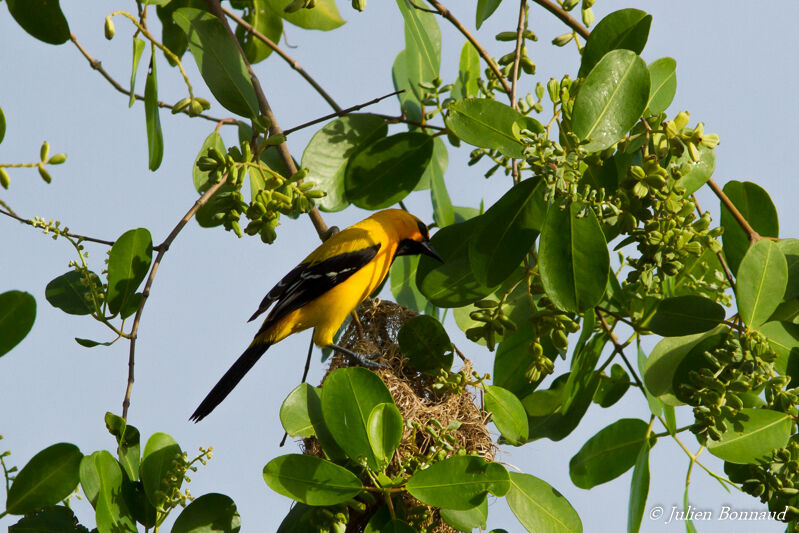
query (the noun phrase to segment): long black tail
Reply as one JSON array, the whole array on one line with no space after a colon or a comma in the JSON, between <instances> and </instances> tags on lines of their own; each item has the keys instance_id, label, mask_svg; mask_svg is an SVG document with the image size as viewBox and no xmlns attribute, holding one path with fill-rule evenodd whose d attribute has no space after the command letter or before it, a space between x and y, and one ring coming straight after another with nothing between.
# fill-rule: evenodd
<instances>
[{"instance_id":1,"label":"long black tail","mask_svg":"<svg viewBox=\"0 0 799 533\"><path fill-rule=\"evenodd\" d=\"M190 420L198 422L204 418L214 410L228 395L263 354L269 348L270 344L263 343L260 343L249 346L213 388L191 416Z\"/></svg>"}]
</instances>

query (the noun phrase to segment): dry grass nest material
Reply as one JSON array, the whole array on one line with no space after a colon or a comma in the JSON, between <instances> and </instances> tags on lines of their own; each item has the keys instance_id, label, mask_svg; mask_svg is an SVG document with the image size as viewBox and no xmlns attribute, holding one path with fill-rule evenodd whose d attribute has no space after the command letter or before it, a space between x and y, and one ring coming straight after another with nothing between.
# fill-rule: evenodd
<instances>
[{"instance_id":1,"label":"dry grass nest material","mask_svg":"<svg viewBox=\"0 0 799 533\"><path fill-rule=\"evenodd\" d=\"M467 452L478 454L491 462L497 449L491 438L487 428L488 414L475 404L475 397L468 389L461 394L439 392L431 388L436 379L412 369L398 348L397 335L402 325L418 313L392 302L370 298L360 305L358 312L362 329L353 321L345 330L339 342L342 346L359 353L382 353L376 360L389 368L374 370L382 379L391 393L405 422L417 422L424 428L433 418L446 428L452 421L460 421L460 428L448 431ZM406 426L403 432L402 442L387 470L389 477L398 475L401 461L411 455L424 456L434 442L432 436L424 431L416 431ZM350 358L335 353L326 375L339 368L353 366ZM319 443L314 437L303 441L305 453L318 456L323 456ZM473 369L468 359L464 359L462 367L459 371L470 375ZM435 531L444 532L457 531L442 523ZM418 506L419 502L409 496L407 505L411 507ZM437 518L436 511L430 520Z\"/></svg>"}]
</instances>

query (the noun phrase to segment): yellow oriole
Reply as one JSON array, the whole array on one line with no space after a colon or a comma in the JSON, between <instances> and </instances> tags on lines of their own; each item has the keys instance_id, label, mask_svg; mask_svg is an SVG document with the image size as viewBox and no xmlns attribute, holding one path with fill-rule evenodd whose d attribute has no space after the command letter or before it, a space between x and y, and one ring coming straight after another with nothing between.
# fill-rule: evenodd
<instances>
[{"instance_id":1,"label":"yellow oriole","mask_svg":"<svg viewBox=\"0 0 799 533\"><path fill-rule=\"evenodd\" d=\"M294 333L314 327L313 342L319 347L330 347L357 359L367 366L381 366L368 360L368 356L355 353L334 344L334 335L349 314L383 282L396 255L424 254L444 262L430 244L427 226L417 218L399 208L380 211L327 239L269 291L250 320L254 320L276 302L249 346L214 387L191 416L195 422L204 418L225 398L269 347Z\"/></svg>"}]
</instances>

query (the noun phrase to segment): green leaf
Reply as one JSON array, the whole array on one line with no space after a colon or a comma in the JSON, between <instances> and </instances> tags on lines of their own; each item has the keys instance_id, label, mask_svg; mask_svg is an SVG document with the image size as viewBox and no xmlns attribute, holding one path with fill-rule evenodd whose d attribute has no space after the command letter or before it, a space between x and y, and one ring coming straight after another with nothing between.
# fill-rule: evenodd
<instances>
[{"instance_id":1,"label":"green leaf","mask_svg":"<svg viewBox=\"0 0 799 533\"><path fill-rule=\"evenodd\" d=\"M416 285L423 295L434 305L447 308L464 306L482 298L493 291L497 287L488 287L479 282L473 274L469 259L469 241L474 237L479 224L479 216L466 221L448 226L437 231L431 238L431 244L438 252L444 260L443 264L426 256L420 257L416 277Z\"/></svg>"},{"instance_id":2,"label":"green leaf","mask_svg":"<svg viewBox=\"0 0 799 533\"><path fill-rule=\"evenodd\" d=\"M389 464L401 440L403 429L403 422L402 417L394 402L379 404L372 408L367 421L367 431L370 444L376 458L383 468Z\"/></svg>"},{"instance_id":3,"label":"green leaf","mask_svg":"<svg viewBox=\"0 0 799 533\"><path fill-rule=\"evenodd\" d=\"M410 120L418 122L422 120L421 102L412 89L408 78L407 63L406 59L407 55L407 51L402 49L396 57L392 67L392 79L395 90L402 91L397 97L400 103L402 109Z\"/></svg>"},{"instance_id":4,"label":"green leaf","mask_svg":"<svg viewBox=\"0 0 799 533\"><path fill-rule=\"evenodd\" d=\"M269 6L268 0L249 0L244 9L244 13L241 18L274 43L279 43L283 30L283 24L281 16ZM235 31L236 37L242 47L249 62L255 64L267 58L272 53L273 49L256 37L242 26L238 24Z\"/></svg>"},{"instance_id":5,"label":"green leaf","mask_svg":"<svg viewBox=\"0 0 799 533\"><path fill-rule=\"evenodd\" d=\"M603 408L610 407L618 401L626 393L630 386L630 378L622 366L618 364L614 364L611 369L611 373L610 377L602 375L599 386L592 400Z\"/></svg>"},{"instance_id":6,"label":"green leaf","mask_svg":"<svg viewBox=\"0 0 799 533\"><path fill-rule=\"evenodd\" d=\"M309 412L309 405L311 395L318 397L318 393L315 388L306 383L302 383L291 391L281 406L280 411L280 419L284 429L292 437L306 438L315 435Z\"/></svg>"},{"instance_id":7,"label":"green leaf","mask_svg":"<svg viewBox=\"0 0 799 533\"><path fill-rule=\"evenodd\" d=\"M380 377L366 369L358 367L337 369L327 376L321 393L321 407L325 423L336 442L356 464L365 458L368 466L374 470L380 470L378 460L371 448L368 436L368 418L373 408L380 403L393 403L393 398Z\"/></svg>"},{"instance_id":8,"label":"green leaf","mask_svg":"<svg viewBox=\"0 0 799 533\"><path fill-rule=\"evenodd\" d=\"M647 442L648 424L642 420L636 419L621 419L608 426L589 439L576 455L571 460L569 466L569 473L574 485L584 489L588 489L616 478L633 466L640 451Z\"/></svg>"},{"instance_id":9,"label":"green leaf","mask_svg":"<svg viewBox=\"0 0 799 533\"><path fill-rule=\"evenodd\" d=\"M173 19L187 36L189 46L203 78L214 96L221 105L230 111L244 117L255 117L260 114L255 92L244 62L235 43L217 18L209 13L191 8L180 8L173 13Z\"/></svg>"},{"instance_id":10,"label":"green leaf","mask_svg":"<svg viewBox=\"0 0 799 533\"><path fill-rule=\"evenodd\" d=\"M207 5L204 0L173 0L162 6L157 6L157 14L162 26L162 41L165 47L167 48L179 58L182 58L188 47L188 43L187 36L174 20L172 15L179 8L189 7L207 11ZM171 66L176 66L176 64L169 55L163 54Z\"/></svg>"},{"instance_id":11,"label":"green leaf","mask_svg":"<svg viewBox=\"0 0 799 533\"><path fill-rule=\"evenodd\" d=\"M412 527L406 522L402 520L395 518L386 523L380 531L380 533L416 533L417 530Z\"/></svg>"},{"instance_id":12,"label":"green leaf","mask_svg":"<svg viewBox=\"0 0 799 533\"><path fill-rule=\"evenodd\" d=\"M6 129L6 121L5 116L2 110L2 108L0 108L0 144L3 140L5 135Z\"/></svg>"},{"instance_id":13,"label":"green leaf","mask_svg":"<svg viewBox=\"0 0 799 533\"><path fill-rule=\"evenodd\" d=\"M749 328L756 329L767 322L781 301L786 289L788 281L788 269L785 257L775 242L766 239L762 239L750 246L740 263L737 276L735 290L740 317Z\"/></svg>"},{"instance_id":14,"label":"green leaf","mask_svg":"<svg viewBox=\"0 0 799 533\"><path fill-rule=\"evenodd\" d=\"M433 149L433 138L427 135L415 132L405 132L376 140L359 151L351 158L345 172L344 181L346 196L356 206L366 209L383 209L401 200L412 191L421 178L431 160Z\"/></svg>"},{"instance_id":15,"label":"green leaf","mask_svg":"<svg viewBox=\"0 0 799 533\"><path fill-rule=\"evenodd\" d=\"M674 396L673 385L674 376L681 362L696 346L708 339L718 337L719 339L729 331L725 325L721 325L708 332L680 337L671 337L665 338L658 343L647 358L642 368L643 380L648 392L670 405L678 405L682 403Z\"/></svg>"},{"instance_id":16,"label":"green leaf","mask_svg":"<svg viewBox=\"0 0 799 533\"><path fill-rule=\"evenodd\" d=\"M791 414L765 409L743 408L733 422L728 422L728 430L721 434L721 439L717 441L709 440L707 444L708 451L714 455L726 461L740 464L755 463L759 460L770 458L773 449L785 447L791 435L794 424Z\"/></svg>"},{"instance_id":17,"label":"green leaf","mask_svg":"<svg viewBox=\"0 0 799 533\"><path fill-rule=\"evenodd\" d=\"M523 399L522 402L529 416L528 420L530 425L530 440L546 437L554 441L561 440L570 434L577 426L589 408L600 381L600 372L592 371L584 374L583 379L573 380L573 384L567 385L570 374L565 374L557 378L547 390L535 391ZM567 397L572 398L567 409L565 406Z\"/></svg>"},{"instance_id":18,"label":"green leaf","mask_svg":"<svg viewBox=\"0 0 799 533\"><path fill-rule=\"evenodd\" d=\"M650 87L650 91L647 108L651 114L658 114L665 111L671 103L676 93L677 84L676 73L676 61L670 57L663 57L649 64L648 67L651 82Z\"/></svg>"},{"instance_id":19,"label":"green leaf","mask_svg":"<svg viewBox=\"0 0 799 533\"><path fill-rule=\"evenodd\" d=\"M167 494L162 490L167 479L172 473L174 469L174 461L183 454L177 442L170 436L164 433L153 433L145 445L139 470L139 475L148 500L156 509L164 504Z\"/></svg>"},{"instance_id":20,"label":"green leaf","mask_svg":"<svg viewBox=\"0 0 799 533\"><path fill-rule=\"evenodd\" d=\"M782 300L789 300L799 297L799 240L791 238L778 240L776 244L786 258L788 266L788 283Z\"/></svg>"},{"instance_id":21,"label":"green leaf","mask_svg":"<svg viewBox=\"0 0 799 533\"><path fill-rule=\"evenodd\" d=\"M436 225L440 228L453 224L455 221L455 215L451 200L445 184L444 177L448 164L448 155L446 146L439 136L434 139L433 153L431 161L427 168L422 180L429 179L433 217Z\"/></svg>"},{"instance_id":22,"label":"green leaf","mask_svg":"<svg viewBox=\"0 0 799 533\"><path fill-rule=\"evenodd\" d=\"M152 258L152 239L149 231L143 227L126 232L116 240L110 251L108 263L108 289L107 296L108 308L112 314L116 314L125 306L126 300L132 297L148 273Z\"/></svg>"},{"instance_id":23,"label":"green leaf","mask_svg":"<svg viewBox=\"0 0 799 533\"><path fill-rule=\"evenodd\" d=\"M678 168L681 176L676 184L685 189L685 195L690 195L698 190L711 178L715 168L715 151L703 145L698 146L699 156L699 161L694 161L689 151L686 149L683 154L672 162L669 166Z\"/></svg>"},{"instance_id":24,"label":"green leaf","mask_svg":"<svg viewBox=\"0 0 799 533\"><path fill-rule=\"evenodd\" d=\"M451 104L446 119L447 128L460 139L469 144L480 147L498 150L504 155L515 158L521 158L524 146L514 133L514 124L522 120L522 115L511 107L497 101L483 98L470 98Z\"/></svg>"},{"instance_id":25,"label":"green leaf","mask_svg":"<svg viewBox=\"0 0 799 533\"><path fill-rule=\"evenodd\" d=\"M688 295L663 299L659 304L656 312L649 322L646 327L656 334L666 337L672 337L688 335L704 332L714 328L725 319L725 310L721 305L705 297L694 295Z\"/></svg>"},{"instance_id":26,"label":"green leaf","mask_svg":"<svg viewBox=\"0 0 799 533\"><path fill-rule=\"evenodd\" d=\"M125 532L135 533L137 529L135 520L132 516L125 497L123 485L124 479L122 470L118 462L108 451L103 450L95 452L89 456L84 457L80 464L80 481L83 489L96 511L97 528L100 533Z\"/></svg>"},{"instance_id":27,"label":"green leaf","mask_svg":"<svg viewBox=\"0 0 799 533\"><path fill-rule=\"evenodd\" d=\"M574 103L572 115L572 131L581 140L591 140L583 148L588 151L601 151L611 146L622 138L636 123L643 113L647 103L650 87L650 79L646 64L637 54L629 50L613 50L605 55L590 72L580 87Z\"/></svg>"},{"instance_id":28,"label":"green leaf","mask_svg":"<svg viewBox=\"0 0 799 533\"><path fill-rule=\"evenodd\" d=\"M272 459L263 469L263 476L268 486L276 492L305 504L315 506L327 506L342 503L356 496L363 488L360 480L347 469L317 457L303 454L289 454Z\"/></svg>"},{"instance_id":29,"label":"green leaf","mask_svg":"<svg viewBox=\"0 0 799 533\"><path fill-rule=\"evenodd\" d=\"M79 469L81 460L83 456L76 445L69 443L58 443L48 447L34 455L26 465L19 471L9 489L6 504L6 510L9 514L16 515L27 514L45 506L54 505L67 497L75 488L79 481Z\"/></svg>"},{"instance_id":30,"label":"green leaf","mask_svg":"<svg viewBox=\"0 0 799 533\"><path fill-rule=\"evenodd\" d=\"M492 420L505 440L514 445L520 445L527 441L529 430L527 416L524 407L516 396L510 391L494 385L488 385L485 390L485 409L493 414Z\"/></svg>"},{"instance_id":31,"label":"green leaf","mask_svg":"<svg viewBox=\"0 0 799 533\"><path fill-rule=\"evenodd\" d=\"M134 481L138 480L140 461L140 434L137 428L128 424L124 419L107 411L104 418L107 429L116 438L118 446L117 450L120 463L125 472L130 480Z\"/></svg>"},{"instance_id":32,"label":"green leaf","mask_svg":"<svg viewBox=\"0 0 799 533\"><path fill-rule=\"evenodd\" d=\"M767 337L769 343L776 353L777 357L774 361L774 369L782 375L788 375L795 379L799 377L799 324L785 322L771 321L763 325L759 328L759 332ZM792 388L796 386L792 380L790 387Z\"/></svg>"},{"instance_id":33,"label":"green leaf","mask_svg":"<svg viewBox=\"0 0 799 533\"><path fill-rule=\"evenodd\" d=\"M425 315L420 315L411 318L404 323L397 334L397 339L401 352L418 371L432 375L437 375L439 369L449 370L453 362L453 349L450 339L441 323L433 317Z\"/></svg>"},{"instance_id":34,"label":"green leaf","mask_svg":"<svg viewBox=\"0 0 799 533\"><path fill-rule=\"evenodd\" d=\"M208 493L197 498L184 508L176 520L172 528L172 533L235 533L239 531L241 526L241 520L234 501L226 495L215 493Z\"/></svg>"},{"instance_id":35,"label":"green leaf","mask_svg":"<svg viewBox=\"0 0 799 533\"><path fill-rule=\"evenodd\" d=\"M390 288L396 302L401 305L417 312L423 312L427 304L427 300L419 291L414 282L419 261L419 255L412 256L400 256L396 257L390 268Z\"/></svg>"},{"instance_id":36,"label":"green leaf","mask_svg":"<svg viewBox=\"0 0 799 533\"><path fill-rule=\"evenodd\" d=\"M197 166L199 159L204 156L208 156L208 150L215 147L221 154L226 154L227 150L220 134L215 130L205 139L195 159L192 171L192 175L194 186L198 193L204 193L213 183L210 177L210 172L202 170Z\"/></svg>"},{"instance_id":37,"label":"green leaf","mask_svg":"<svg viewBox=\"0 0 799 533\"><path fill-rule=\"evenodd\" d=\"M548 210L539 245L539 268L545 290L555 305L566 311L581 312L589 309L600 302L605 291L609 272L609 256L605 239L602 229L592 209L585 207L585 216L579 217L584 206L578 203L571 203L566 209L560 209L554 206Z\"/></svg>"},{"instance_id":38,"label":"green leaf","mask_svg":"<svg viewBox=\"0 0 799 533\"><path fill-rule=\"evenodd\" d=\"M479 54L473 45L467 40L462 47L460 55L458 76L450 93L457 101L478 96L479 90L478 81L481 75Z\"/></svg>"},{"instance_id":39,"label":"green leaf","mask_svg":"<svg viewBox=\"0 0 799 533\"><path fill-rule=\"evenodd\" d=\"M328 31L335 29L343 25L345 22L340 16L334 0L317 0L313 8L309 9L300 9L292 13L285 12L284 8L293 1L291 0L267 0L270 7L284 19L292 24L305 29Z\"/></svg>"},{"instance_id":40,"label":"green leaf","mask_svg":"<svg viewBox=\"0 0 799 533\"><path fill-rule=\"evenodd\" d=\"M415 9L405 0L396 0L404 21L406 74L412 91L417 98L422 99L419 82L429 82L438 77L441 59L441 34L434 14ZM427 4L420 0L423 5Z\"/></svg>"},{"instance_id":41,"label":"green leaf","mask_svg":"<svg viewBox=\"0 0 799 533\"><path fill-rule=\"evenodd\" d=\"M406 486L408 492L420 501L430 506L458 510L468 510L482 503L488 493L503 497L508 492L510 485L508 473L501 464L487 461L478 456L452 456L423 470L419 470L411 477Z\"/></svg>"},{"instance_id":42,"label":"green leaf","mask_svg":"<svg viewBox=\"0 0 799 533\"><path fill-rule=\"evenodd\" d=\"M647 441L641 448L636 459L632 476L631 483L630 496L628 508L628 522L627 533L638 533L640 529L650 485L649 455L650 447Z\"/></svg>"},{"instance_id":43,"label":"green leaf","mask_svg":"<svg viewBox=\"0 0 799 533\"><path fill-rule=\"evenodd\" d=\"M614 50L624 49L640 54L646 44L652 19L651 15L636 9L623 9L609 14L598 23L591 33L583 50L581 65L578 76L585 77L606 54Z\"/></svg>"},{"instance_id":44,"label":"green leaf","mask_svg":"<svg viewBox=\"0 0 799 533\"><path fill-rule=\"evenodd\" d=\"M504 337L498 346L494 362L492 375L494 384L508 390L518 397L523 398L534 390L535 384L529 382L525 375L535 359L530 352L530 344L537 338L533 328L522 328Z\"/></svg>"},{"instance_id":45,"label":"green leaf","mask_svg":"<svg viewBox=\"0 0 799 533\"><path fill-rule=\"evenodd\" d=\"M542 179L526 179L514 186L506 193L480 217L480 226L475 237L470 240L469 255L471 266L477 280L489 287L501 283L518 268L524 258L530 251L544 223L547 207L544 197L546 182Z\"/></svg>"},{"instance_id":46,"label":"green leaf","mask_svg":"<svg viewBox=\"0 0 799 533\"><path fill-rule=\"evenodd\" d=\"M604 333L595 335L586 342L584 339L592 334L594 329L594 318L584 318L583 331L574 352L572 359L570 372L563 391L563 409L568 410L571 406L583 393L592 381L596 381L598 386L599 378L595 369L608 338ZM593 400L594 393L591 397Z\"/></svg>"},{"instance_id":47,"label":"green leaf","mask_svg":"<svg viewBox=\"0 0 799 533\"><path fill-rule=\"evenodd\" d=\"M130 94L129 107L132 107L135 102L135 83L137 75L138 67L142 55L145 48L146 42L134 36L133 41L133 49L131 73L129 89Z\"/></svg>"},{"instance_id":48,"label":"green leaf","mask_svg":"<svg viewBox=\"0 0 799 533\"><path fill-rule=\"evenodd\" d=\"M756 232L764 237L779 237L779 225L777 211L767 192L757 184L750 182L729 181L723 188L724 193ZM737 275L739 265L750 244L749 237L722 202L721 207L721 226L725 229L722 238L724 253L729 267L733 274Z\"/></svg>"},{"instance_id":49,"label":"green leaf","mask_svg":"<svg viewBox=\"0 0 799 533\"><path fill-rule=\"evenodd\" d=\"M510 477L510 490L507 495L506 499L511 510L527 531L533 532L562 533L581 533L583 530L581 521L576 511L561 493L544 481L531 475L511 472Z\"/></svg>"},{"instance_id":50,"label":"green leaf","mask_svg":"<svg viewBox=\"0 0 799 533\"><path fill-rule=\"evenodd\" d=\"M160 122L160 117L158 103L158 84L157 80L155 56L152 56L148 73L146 78L144 100L149 162L147 167L152 171L157 170L160 166L163 156L163 135Z\"/></svg>"},{"instance_id":51,"label":"green leaf","mask_svg":"<svg viewBox=\"0 0 799 533\"><path fill-rule=\"evenodd\" d=\"M36 312L36 300L32 295L26 292L12 290L0 294L0 356L4 355L22 341L32 328L35 320Z\"/></svg>"},{"instance_id":52,"label":"green leaf","mask_svg":"<svg viewBox=\"0 0 799 533\"><path fill-rule=\"evenodd\" d=\"M70 29L67 21L59 5L59 0L6 0L9 11L18 24L29 34L39 40L49 44L59 45L65 43L70 37Z\"/></svg>"},{"instance_id":53,"label":"green leaf","mask_svg":"<svg viewBox=\"0 0 799 533\"><path fill-rule=\"evenodd\" d=\"M63 506L53 506L41 509L25 516L16 523L8 527L8 533L90 533L87 528L79 524L77 518L72 510Z\"/></svg>"},{"instance_id":54,"label":"green leaf","mask_svg":"<svg viewBox=\"0 0 799 533\"><path fill-rule=\"evenodd\" d=\"M439 513L442 519L450 526L460 531L471 531L476 528L486 529L488 509L487 499L483 499L481 503L475 507L465 510L440 509Z\"/></svg>"},{"instance_id":55,"label":"green leaf","mask_svg":"<svg viewBox=\"0 0 799 533\"><path fill-rule=\"evenodd\" d=\"M488 19L500 5L502 0L478 0L476 11L476 28L479 30L484 21Z\"/></svg>"},{"instance_id":56,"label":"green leaf","mask_svg":"<svg viewBox=\"0 0 799 533\"><path fill-rule=\"evenodd\" d=\"M45 296L48 302L53 306L69 314L80 315L86 315L95 312L90 289L84 283L84 273L73 270L50 281L46 287ZM102 284L98 276L90 271L88 275L93 286L99 288Z\"/></svg>"},{"instance_id":57,"label":"green leaf","mask_svg":"<svg viewBox=\"0 0 799 533\"><path fill-rule=\"evenodd\" d=\"M319 200L317 204L321 210L331 212L339 211L345 208L349 203L345 195L345 186L344 177L348 162L358 150L378 140L386 137L388 129L384 119L370 114L354 114L335 119L316 132L309 142L302 156L302 167L309 169L309 176L303 181L314 184L314 188L324 191L327 195Z\"/></svg>"}]
</instances>

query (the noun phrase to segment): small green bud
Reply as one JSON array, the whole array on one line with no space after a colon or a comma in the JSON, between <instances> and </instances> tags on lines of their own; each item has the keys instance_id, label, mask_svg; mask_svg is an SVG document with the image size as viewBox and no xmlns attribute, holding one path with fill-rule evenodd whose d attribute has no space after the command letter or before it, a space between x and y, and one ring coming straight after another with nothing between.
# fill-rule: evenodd
<instances>
[{"instance_id":1,"label":"small green bud","mask_svg":"<svg viewBox=\"0 0 799 533\"><path fill-rule=\"evenodd\" d=\"M498 41L515 41L517 36L516 32L512 31L504 31L499 33L494 37Z\"/></svg>"},{"instance_id":2,"label":"small green bud","mask_svg":"<svg viewBox=\"0 0 799 533\"><path fill-rule=\"evenodd\" d=\"M352 0L352 7L357 10L361 12L365 10L366 6L366 0Z\"/></svg>"},{"instance_id":3,"label":"small green bud","mask_svg":"<svg viewBox=\"0 0 799 533\"><path fill-rule=\"evenodd\" d=\"M286 136L281 133L279 134L273 135L266 139L265 144L268 146L275 146L284 143L286 140Z\"/></svg>"},{"instance_id":4,"label":"small green bud","mask_svg":"<svg viewBox=\"0 0 799 533\"><path fill-rule=\"evenodd\" d=\"M110 15L105 19L104 30L105 39L109 40L113 39L115 33L115 29L113 21Z\"/></svg>"},{"instance_id":5,"label":"small green bud","mask_svg":"<svg viewBox=\"0 0 799 533\"><path fill-rule=\"evenodd\" d=\"M63 153L58 153L49 158L49 159L46 164L53 165L57 165L61 164L65 162L67 158L67 154Z\"/></svg>"},{"instance_id":6,"label":"small green bud","mask_svg":"<svg viewBox=\"0 0 799 533\"><path fill-rule=\"evenodd\" d=\"M554 103L558 102L559 98L560 90L560 82L554 78L550 78L547 84L547 90L549 94L550 100Z\"/></svg>"},{"instance_id":7,"label":"small green bud","mask_svg":"<svg viewBox=\"0 0 799 533\"><path fill-rule=\"evenodd\" d=\"M563 9L566 11L571 11L578 4L580 0L564 0L562 4Z\"/></svg>"},{"instance_id":8,"label":"small green bud","mask_svg":"<svg viewBox=\"0 0 799 533\"><path fill-rule=\"evenodd\" d=\"M0 167L0 184L4 189L8 189L10 184L10 179L9 175L5 169L5 168Z\"/></svg>"},{"instance_id":9,"label":"small green bud","mask_svg":"<svg viewBox=\"0 0 799 533\"><path fill-rule=\"evenodd\" d=\"M197 97L193 100L197 101L202 107L204 111L205 110L209 109L211 104L210 103L207 99Z\"/></svg>"},{"instance_id":10,"label":"small green bud","mask_svg":"<svg viewBox=\"0 0 799 533\"><path fill-rule=\"evenodd\" d=\"M324 197L328 194L324 191L318 190L310 190L305 193L306 198L307 197L313 199L319 199Z\"/></svg>"},{"instance_id":11,"label":"small green bud","mask_svg":"<svg viewBox=\"0 0 799 533\"><path fill-rule=\"evenodd\" d=\"M49 143L48 141L44 141L40 149L40 158L41 162L45 162L48 158L49 152Z\"/></svg>"},{"instance_id":12,"label":"small green bud","mask_svg":"<svg viewBox=\"0 0 799 533\"><path fill-rule=\"evenodd\" d=\"M196 99L192 99L189 105L189 115L192 116L196 116L202 113L203 109L202 105Z\"/></svg>"},{"instance_id":13,"label":"small green bud","mask_svg":"<svg viewBox=\"0 0 799 533\"><path fill-rule=\"evenodd\" d=\"M180 100L175 104L173 106L171 112L172 114L176 114L182 111L188 107L191 102L191 98L187 97Z\"/></svg>"},{"instance_id":14,"label":"small green bud","mask_svg":"<svg viewBox=\"0 0 799 533\"><path fill-rule=\"evenodd\" d=\"M475 306L481 309L486 309L493 308L497 307L498 303L497 301L488 299L484 299L478 301L474 303Z\"/></svg>"},{"instance_id":15,"label":"small green bud","mask_svg":"<svg viewBox=\"0 0 799 533\"><path fill-rule=\"evenodd\" d=\"M563 47L571 41L573 37L573 33L566 33L556 37L552 40L552 44L559 47Z\"/></svg>"},{"instance_id":16,"label":"small green bud","mask_svg":"<svg viewBox=\"0 0 799 533\"><path fill-rule=\"evenodd\" d=\"M540 82L539 81L536 85L535 91L536 97L538 98L539 102L543 97L545 93L545 89L544 85Z\"/></svg>"},{"instance_id":17,"label":"small green bud","mask_svg":"<svg viewBox=\"0 0 799 533\"><path fill-rule=\"evenodd\" d=\"M674 127L678 131L687 126L690 120L690 114L686 111L680 111L674 119Z\"/></svg>"},{"instance_id":18,"label":"small green bud","mask_svg":"<svg viewBox=\"0 0 799 533\"><path fill-rule=\"evenodd\" d=\"M589 27L593 24L595 19L593 11L591 8L584 8L582 11L582 19L585 26Z\"/></svg>"},{"instance_id":19,"label":"small green bud","mask_svg":"<svg viewBox=\"0 0 799 533\"><path fill-rule=\"evenodd\" d=\"M47 183L51 183L51 177L43 165L39 165L37 168L39 173L43 180Z\"/></svg>"},{"instance_id":20,"label":"small green bud","mask_svg":"<svg viewBox=\"0 0 799 533\"><path fill-rule=\"evenodd\" d=\"M720 145L720 140L717 134L706 134L702 136L701 144L706 147L711 149L715 148L719 143Z\"/></svg>"}]
</instances>

